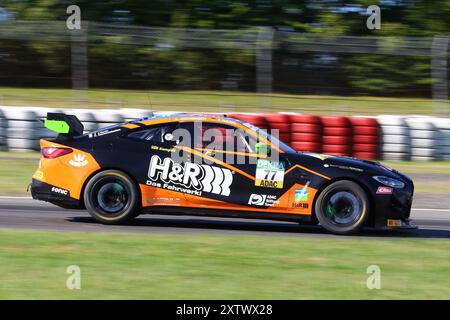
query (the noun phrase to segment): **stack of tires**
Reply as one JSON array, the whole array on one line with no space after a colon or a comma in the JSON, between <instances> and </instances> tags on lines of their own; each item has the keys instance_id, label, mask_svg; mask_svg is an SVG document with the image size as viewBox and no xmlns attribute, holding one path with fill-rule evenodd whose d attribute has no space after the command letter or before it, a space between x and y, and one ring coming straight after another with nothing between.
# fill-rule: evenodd
<instances>
[{"instance_id":1,"label":"stack of tires","mask_svg":"<svg viewBox=\"0 0 450 320\"><path fill-rule=\"evenodd\" d=\"M322 152L326 154L334 155L339 156L352 156L352 129L350 121L347 117L337 116L322 116L320 119L323 127L322 148Z\"/></svg>"},{"instance_id":2,"label":"stack of tires","mask_svg":"<svg viewBox=\"0 0 450 320\"><path fill-rule=\"evenodd\" d=\"M377 117L381 132L381 149L383 160L409 160L411 156L411 150L409 129L404 118L400 116L386 115L382 115Z\"/></svg>"},{"instance_id":3,"label":"stack of tires","mask_svg":"<svg viewBox=\"0 0 450 320\"><path fill-rule=\"evenodd\" d=\"M268 124L265 117L263 115L259 114L241 113L237 113L239 114L229 114L228 117L240 120L251 124L261 129L268 130L269 128Z\"/></svg>"},{"instance_id":4,"label":"stack of tires","mask_svg":"<svg viewBox=\"0 0 450 320\"><path fill-rule=\"evenodd\" d=\"M124 119L120 111L121 110L103 109L99 109L94 113L94 117L97 123L99 129L103 128L119 123L124 122Z\"/></svg>"},{"instance_id":5,"label":"stack of tires","mask_svg":"<svg viewBox=\"0 0 450 320\"><path fill-rule=\"evenodd\" d=\"M380 136L379 131L379 126L377 121L375 118L361 117L351 117L349 119L352 126L352 132L353 132L351 141L353 149L353 156L357 158L369 160L373 160L378 159L379 155Z\"/></svg>"},{"instance_id":6,"label":"stack of tires","mask_svg":"<svg viewBox=\"0 0 450 320\"><path fill-rule=\"evenodd\" d=\"M265 114L265 118L268 125L270 131L269 133L278 137L279 140L289 145L291 143L290 118L288 114L278 113L271 113L269 114ZM278 136L275 134L278 133Z\"/></svg>"},{"instance_id":7,"label":"stack of tires","mask_svg":"<svg viewBox=\"0 0 450 320\"><path fill-rule=\"evenodd\" d=\"M323 128L319 117L314 115L294 114L289 114L289 120L291 124L290 129L291 138L290 136L291 141L290 145L294 150L302 152L314 152L318 153L322 152L322 134Z\"/></svg>"},{"instance_id":8,"label":"stack of tires","mask_svg":"<svg viewBox=\"0 0 450 320\"><path fill-rule=\"evenodd\" d=\"M432 118L431 120L433 124L438 130L438 140L437 144L438 152L439 159L446 160L450 160L450 119L442 118Z\"/></svg>"},{"instance_id":9,"label":"stack of tires","mask_svg":"<svg viewBox=\"0 0 450 320\"><path fill-rule=\"evenodd\" d=\"M30 150L39 150L39 141L37 132L41 126L40 122L39 122L37 113L33 110L25 107L6 107L2 109L7 122L6 135L6 139L8 150L12 151L23 152Z\"/></svg>"},{"instance_id":10,"label":"stack of tires","mask_svg":"<svg viewBox=\"0 0 450 320\"><path fill-rule=\"evenodd\" d=\"M408 126L411 139L411 160L418 161L427 161L435 159L438 157L438 149L439 133L437 129L429 117L416 116L418 117L410 117L406 118L406 122Z\"/></svg>"},{"instance_id":11,"label":"stack of tires","mask_svg":"<svg viewBox=\"0 0 450 320\"><path fill-rule=\"evenodd\" d=\"M0 150L2 151L7 149L6 140L7 122L1 109L0 110Z\"/></svg>"}]
</instances>

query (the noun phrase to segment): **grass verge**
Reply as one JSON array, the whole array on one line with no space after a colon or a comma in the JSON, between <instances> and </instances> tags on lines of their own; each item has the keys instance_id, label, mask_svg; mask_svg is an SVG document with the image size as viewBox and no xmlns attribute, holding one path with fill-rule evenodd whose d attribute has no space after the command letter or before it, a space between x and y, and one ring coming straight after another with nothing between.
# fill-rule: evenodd
<instances>
[{"instance_id":1,"label":"grass verge","mask_svg":"<svg viewBox=\"0 0 450 320\"><path fill-rule=\"evenodd\" d=\"M330 113L351 115L360 114L433 114L433 101L429 99L417 99L382 97L352 97L279 94L268 95L243 92L211 91L173 91L117 90L92 89L81 91L66 89L37 89L0 87L0 102L5 105L27 106L31 105L64 108L82 107L87 108L118 108L123 107L196 112L231 112L235 111L258 112L262 110L271 111L284 111L307 112L315 114L330 114Z\"/></svg>"},{"instance_id":2,"label":"grass verge","mask_svg":"<svg viewBox=\"0 0 450 320\"><path fill-rule=\"evenodd\" d=\"M446 240L376 239L366 240L347 238L335 239L249 236L209 235L150 235L70 233L0 230L0 299L217 299L450 299L449 281L450 241ZM66 285L67 277L66 270L69 265L78 265L81 269L81 290L67 290ZM369 275L365 272L370 264L381 268L381 290L369 290L365 284Z\"/></svg>"}]
</instances>

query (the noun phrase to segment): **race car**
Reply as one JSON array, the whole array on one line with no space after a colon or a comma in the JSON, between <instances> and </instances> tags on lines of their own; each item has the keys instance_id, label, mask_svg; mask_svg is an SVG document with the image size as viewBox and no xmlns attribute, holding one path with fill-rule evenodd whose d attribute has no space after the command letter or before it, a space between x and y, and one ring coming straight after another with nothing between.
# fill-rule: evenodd
<instances>
[{"instance_id":1,"label":"race car","mask_svg":"<svg viewBox=\"0 0 450 320\"><path fill-rule=\"evenodd\" d=\"M74 116L50 112L44 121L46 127L59 133L57 138L40 141L42 157L32 178L31 191L33 198L53 203L64 208L86 209L93 218L104 224L121 224L142 214L204 215L215 217L232 217L279 220L310 224L319 224L330 232L337 234L355 233L363 227L388 228L413 228L410 217L414 186L410 178L377 162L305 152L297 152L264 130L242 121L219 115L176 114L150 117L122 123L83 135L83 124Z\"/></svg>"}]
</instances>

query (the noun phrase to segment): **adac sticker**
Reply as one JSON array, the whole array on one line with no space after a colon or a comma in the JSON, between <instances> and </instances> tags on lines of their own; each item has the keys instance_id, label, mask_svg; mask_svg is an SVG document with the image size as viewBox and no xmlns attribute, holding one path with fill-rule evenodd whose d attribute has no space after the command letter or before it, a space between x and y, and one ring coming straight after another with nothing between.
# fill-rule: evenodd
<instances>
[{"instance_id":1,"label":"adac sticker","mask_svg":"<svg viewBox=\"0 0 450 320\"><path fill-rule=\"evenodd\" d=\"M284 162L280 162L263 159L258 159L256 168L255 181L255 186L263 187L276 188L283 188L284 176L285 170L285 166Z\"/></svg>"}]
</instances>

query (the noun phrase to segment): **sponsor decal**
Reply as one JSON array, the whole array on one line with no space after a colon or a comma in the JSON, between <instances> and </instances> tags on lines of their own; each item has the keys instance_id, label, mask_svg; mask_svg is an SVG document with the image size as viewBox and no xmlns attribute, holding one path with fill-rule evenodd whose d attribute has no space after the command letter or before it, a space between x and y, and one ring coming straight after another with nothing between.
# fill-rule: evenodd
<instances>
[{"instance_id":1,"label":"sponsor decal","mask_svg":"<svg viewBox=\"0 0 450 320\"><path fill-rule=\"evenodd\" d=\"M50 191L58 194L65 195L65 196L69 195L69 191L68 190L56 187L52 187Z\"/></svg>"},{"instance_id":2,"label":"sponsor decal","mask_svg":"<svg viewBox=\"0 0 450 320\"><path fill-rule=\"evenodd\" d=\"M387 226L390 227L400 227L402 225L401 220L397 220L389 219L387 221Z\"/></svg>"},{"instance_id":3,"label":"sponsor decal","mask_svg":"<svg viewBox=\"0 0 450 320\"><path fill-rule=\"evenodd\" d=\"M224 196L229 196L231 192L230 187L233 181L233 175L231 170L208 165L203 165L195 163L185 162L184 164L176 163L170 158L165 158L162 160L158 155L153 155L150 161L148 172L148 178L147 185L190 194L201 196L203 192L218 194Z\"/></svg>"},{"instance_id":4,"label":"sponsor decal","mask_svg":"<svg viewBox=\"0 0 450 320\"><path fill-rule=\"evenodd\" d=\"M308 190L309 184L309 180L303 188L295 189L294 196L294 201L292 206L295 208L302 208L307 209L309 206L308 202L307 204L308 199L309 189Z\"/></svg>"},{"instance_id":5,"label":"sponsor decal","mask_svg":"<svg viewBox=\"0 0 450 320\"><path fill-rule=\"evenodd\" d=\"M154 150L166 152L174 152L177 150L174 148L166 148L154 145L152 145L151 148L151 150Z\"/></svg>"},{"instance_id":6,"label":"sponsor decal","mask_svg":"<svg viewBox=\"0 0 450 320\"><path fill-rule=\"evenodd\" d=\"M324 164L324 167L333 167L346 170L351 170L360 172L364 172L364 170L359 168L348 166L340 165L328 164Z\"/></svg>"},{"instance_id":7,"label":"sponsor decal","mask_svg":"<svg viewBox=\"0 0 450 320\"><path fill-rule=\"evenodd\" d=\"M379 186L376 192L376 194L391 194L393 193L393 189L392 187L380 186Z\"/></svg>"},{"instance_id":8,"label":"sponsor decal","mask_svg":"<svg viewBox=\"0 0 450 320\"><path fill-rule=\"evenodd\" d=\"M69 162L69 164L75 167L83 167L87 165L88 164L88 160L86 160L86 155L80 154L74 154L72 159Z\"/></svg>"},{"instance_id":9,"label":"sponsor decal","mask_svg":"<svg viewBox=\"0 0 450 320\"><path fill-rule=\"evenodd\" d=\"M249 198L248 204L250 205L263 206L274 206L280 202L276 200L278 198L274 195L258 194L251 194Z\"/></svg>"},{"instance_id":10,"label":"sponsor decal","mask_svg":"<svg viewBox=\"0 0 450 320\"><path fill-rule=\"evenodd\" d=\"M180 202L181 199L178 197L151 197L147 199L146 200L146 204L153 204L157 202L160 203L167 203L168 205L172 205L176 202Z\"/></svg>"},{"instance_id":11,"label":"sponsor decal","mask_svg":"<svg viewBox=\"0 0 450 320\"><path fill-rule=\"evenodd\" d=\"M89 138L98 137L109 134L114 133L122 130L119 127L118 129L110 130L105 130L93 133L91 133L89 134Z\"/></svg>"},{"instance_id":12,"label":"sponsor decal","mask_svg":"<svg viewBox=\"0 0 450 320\"><path fill-rule=\"evenodd\" d=\"M257 162L255 178L255 186L263 187L276 188L283 188L284 176L285 170L285 166L284 162L280 162L267 160L263 159L258 159Z\"/></svg>"}]
</instances>

